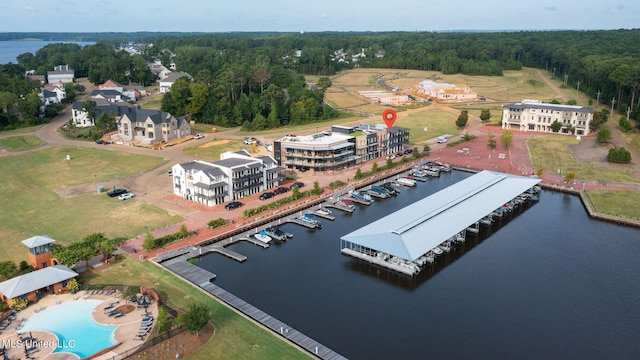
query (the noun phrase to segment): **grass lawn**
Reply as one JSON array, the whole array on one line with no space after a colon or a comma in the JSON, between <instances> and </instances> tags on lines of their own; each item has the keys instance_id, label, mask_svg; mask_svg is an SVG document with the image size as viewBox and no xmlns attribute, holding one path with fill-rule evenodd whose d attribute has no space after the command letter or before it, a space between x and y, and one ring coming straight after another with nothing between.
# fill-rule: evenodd
<instances>
[{"instance_id":1,"label":"grass lawn","mask_svg":"<svg viewBox=\"0 0 640 360\"><path fill-rule=\"evenodd\" d=\"M27 150L41 146L45 144L41 139L34 135L25 135L23 136L13 136L4 138L0 138L0 145L4 148L9 151L22 151Z\"/></svg>"},{"instance_id":2,"label":"grass lawn","mask_svg":"<svg viewBox=\"0 0 640 360\"><path fill-rule=\"evenodd\" d=\"M173 308L185 310L193 303L200 303L207 304L212 314L212 322L215 328L215 335L195 353L185 358L194 360L225 359L306 359L310 357L284 341L277 336L255 324L207 295L188 283L183 281L164 269L148 261L141 262L129 257L122 262L118 263L105 270L94 270L82 277L91 284L118 284L141 285L157 290L162 298Z\"/></svg>"},{"instance_id":3,"label":"grass lawn","mask_svg":"<svg viewBox=\"0 0 640 360\"><path fill-rule=\"evenodd\" d=\"M252 147L244 144L243 140L235 139L216 139L208 142L205 142L193 147L185 148L183 151L188 154L206 157L216 161L220 160L220 155L225 152L232 151L238 151L243 148L252 153Z\"/></svg>"},{"instance_id":4,"label":"grass lawn","mask_svg":"<svg viewBox=\"0 0 640 360\"><path fill-rule=\"evenodd\" d=\"M150 109L160 109L162 100L164 96L164 94L157 94L153 96L149 100L145 101L141 106L141 108Z\"/></svg>"},{"instance_id":5,"label":"grass lawn","mask_svg":"<svg viewBox=\"0 0 640 360\"><path fill-rule=\"evenodd\" d=\"M400 116L394 125L409 128L410 130L410 143L415 144L424 144L430 139L446 134L456 135L460 133L455 124L458 115L456 115L450 112L434 108L423 111L408 114Z\"/></svg>"},{"instance_id":6,"label":"grass lawn","mask_svg":"<svg viewBox=\"0 0 640 360\"><path fill-rule=\"evenodd\" d=\"M636 183L640 182L640 179L634 177L630 170L622 170L599 167L591 164L576 162L567 147L570 144L575 144L579 141L572 137L541 136L530 139L526 142L533 166L537 169L542 168L544 172L554 172L559 169L566 173L571 172L576 174L577 179L593 179L610 181Z\"/></svg>"},{"instance_id":7,"label":"grass lawn","mask_svg":"<svg viewBox=\"0 0 640 360\"><path fill-rule=\"evenodd\" d=\"M217 125L211 124L197 123L191 126L192 131L195 131L205 133L210 133L212 132L212 128L216 128L216 132L219 132L227 130L228 128L221 127Z\"/></svg>"},{"instance_id":8,"label":"grass lawn","mask_svg":"<svg viewBox=\"0 0 640 360\"><path fill-rule=\"evenodd\" d=\"M0 132L0 137L6 137L19 135L30 134L34 133L36 131L44 125L38 125L34 126L22 128L21 128L13 130L3 131Z\"/></svg>"},{"instance_id":9,"label":"grass lawn","mask_svg":"<svg viewBox=\"0 0 640 360\"><path fill-rule=\"evenodd\" d=\"M68 244L79 240L91 233L104 232L107 237L124 239L144 232L146 226L152 229L168 225L180 221L179 217L171 216L165 211L136 200L121 202L104 194L93 193L69 198L62 198L53 191L68 187L113 179L134 174L158 167L165 163L164 159L103 150L72 147L55 147L14 156L0 158L0 167L3 171L3 177L0 188L0 244L3 250L0 254L0 261L10 260L15 261L26 259L26 250L20 241L39 234L49 235L61 244ZM64 160L67 153L72 157L70 161Z\"/></svg>"},{"instance_id":10,"label":"grass lawn","mask_svg":"<svg viewBox=\"0 0 640 360\"><path fill-rule=\"evenodd\" d=\"M635 220L640 220L640 208L636 205L640 203L640 194L636 191L603 190L602 190L594 190L590 191L586 191L596 211L600 213Z\"/></svg>"}]
</instances>

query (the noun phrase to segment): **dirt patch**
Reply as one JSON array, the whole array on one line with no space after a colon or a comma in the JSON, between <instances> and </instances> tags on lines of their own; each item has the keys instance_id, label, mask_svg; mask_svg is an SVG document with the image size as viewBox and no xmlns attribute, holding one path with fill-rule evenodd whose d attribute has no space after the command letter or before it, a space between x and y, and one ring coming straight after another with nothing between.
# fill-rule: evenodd
<instances>
[{"instance_id":1,"label":"dirt patch","mask_svg":"<svg viewBox=\"0 0 640 360\"><path fill-rule=\"evenodd\" d=\"M130 313L136 310L136 307L132 305L129 304L125 305L117 306L116 311L126 314Z\"/></svg>"},{"instance_id":2,"label":"dirt patch","mask_svg":"<svg viewBox=\"0 0 640 360\"><path fill-rule=\"evenodd\" d=\"M205 144L199 146L199 148L207 148L215 146L222 145L229 143L229 140L218 140L220 141L215 141L209 142Z\"/></svg>"},{"instance_id":3,"label":"dirt patch","mask_svg":"<svg viewBox=\"0 0 640 360\"><path fill-rule=\"evenodd\" d=\"M582 138L578 144L569 145L568 147L572 155L577 162L589 163L593 164L596 163L600 166L606 166L610 164L607 160L608 151L612 147L609 145L598 144L595 137L590 137Z\"/></svg>"},{"instance_id":4,"label":"dirt patch","mask_svg":"<svg viewBox=\"0 0 640 360\"><path fill-rule=\"evenodd\" d=\"M197 336L186 331L169 339L155 345L143 351L128 358L128 359L153 360L172 360L176 359L176 354L180 354L180 358L184 358L188 355L194 352L202 346L213 336L214 332L213 325L209 324Z\"/></svg>"}]
</instances>

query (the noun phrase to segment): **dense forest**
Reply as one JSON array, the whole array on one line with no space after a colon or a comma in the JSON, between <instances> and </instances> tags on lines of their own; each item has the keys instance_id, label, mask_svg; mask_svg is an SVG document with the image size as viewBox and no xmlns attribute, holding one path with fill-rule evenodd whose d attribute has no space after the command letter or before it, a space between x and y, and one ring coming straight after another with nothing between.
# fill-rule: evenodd
<instances>
[{"instance_id":1,"label":"dense forest","mask_svg":"<svg viewBox=\"0 0 640 360\"><path fill-rule=\"evenodd\" d=\"M640 84L640 49L635 45L640 38L640 29L598 31L546 31L467 33L400 32L378 33L264 33L166 34L161 33L105 34L96 45L74 48L69 45L50 45L33 54L23 54L18 59L18 68L0 67L0 102L3 92L12 92L19 98L25 95L25 89L8 80L24 69L35 69L39 74L54 66L66 63L77 69L78 76L87 76L93 83L100 83L110 78L117 81L148 84L151 80L144 64L159 58L165 66L175 62L178 70L190 73L194 78L192 82L186 80L176 83L176 90L163 100L163 109L201 121L225 126L242 125L249 129L269 128L292 123L303 123L336 116L335 112L322 105L324 90L331 85L328 77L340 71L357 67L375 67L440 71L446 74L462 73L472 75L501 76L504 70L517 70L524 66L545 69L565 81L567 86L576 88L622 112L632 109L634 119L639 111L637 91ZM132 56L115 48L130 41L148 44L141 55ZM17 108L3 100L0 127L7 123L2 119L18 114ZM302 74L320 75L324 81L312 90L305 84ZM81 40L96 40L83 36Z\"/></svg>"}]
</instances>

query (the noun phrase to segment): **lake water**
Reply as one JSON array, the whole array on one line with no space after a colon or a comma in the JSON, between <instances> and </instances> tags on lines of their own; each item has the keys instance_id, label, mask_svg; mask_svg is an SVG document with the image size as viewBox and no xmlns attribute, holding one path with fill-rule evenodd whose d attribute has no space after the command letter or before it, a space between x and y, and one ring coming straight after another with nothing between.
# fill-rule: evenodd
<instances>
[{"instance_id":1,"label":"lake water","mask_svg":"<svg viewBox=\"0 0 640 360\"><path fill-rule=\"evenodd\" d=\"M295 235L292 240L263 249L248 243L234 244L233 249L249 257L245 263L238 263L215 253L205 257L198 264L217 275L214 283L350 359L419 359L430 358L481 359L604 359L637 359L640 349L640 230L590 219L577 196L543 190L540 200L498 227L485 231L478 238L468 237L466 244L448 257L439 258L439 264L413 280L366 265L340 254L339 237L470 175L462 172L453 172L401 192L397 198L380 200L368 207L359 206L351 216L333 211L337 218L334 222L323 220L323 230L311 231L292 224L284 225L282 229Z\"/></svg>"},{"instance_id":2,"label":"lake water","mask_svg":"<svg viewBox=\"0 0 640 360\"><path fill-rule=\"evenodd\" d=\"M29 52L33 53L49 44L60 43L75 43L81 46L96 44L93 42L73 42L51 41L0 41L0 64L6 64L10 62L16 64L18 55Z\"/></svg>"}]
</instances>

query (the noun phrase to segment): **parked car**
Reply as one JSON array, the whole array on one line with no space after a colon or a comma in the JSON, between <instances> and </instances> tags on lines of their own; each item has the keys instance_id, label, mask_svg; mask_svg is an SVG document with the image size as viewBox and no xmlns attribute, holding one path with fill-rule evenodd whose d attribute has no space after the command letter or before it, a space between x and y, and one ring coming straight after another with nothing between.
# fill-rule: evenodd
<instances>
[{"instance_id":1,"label":"parked car","mask_svg":"<svg viewBox=\"0 0 640 360\"><path fill-rule=\"evenodd\" d=\"M404 153L407 154L411 154L413 150L412 148L408 148L404 150Z\"/></svg>"},{"instance_id":2,"label":"parked car","mask_svg":"<svg viewBox=\"0 0 640 360\"><path fill-rule=\"evenodd\" d=\"M244 205L242 203L238 201L233 201L225 205L225 209L230 211L231 210L238 208Z\"/></svg>"},{"instance_id":3,"label":"parked car","mask_svg":"<svg viewBox=\"0 0 640 360\"><path fill-rule=\"evenodd\" d=\"M293 189L297 187L297 188L301 188L304 187L304 183L300 182L294 182L294 183L290 185L290 189Z\"/></svg>"},{"instance_id":4,"label":"parked car","mask_svg":"<svg viewBox=\"0 0 640 360\"><path fill-rule=\"evenodd\" d=\"M252 145L258 142L257 141L257 140L253 138L248 138L244 140L244 144L247 145Z\"/></svg>"},{"instance_id":5,"label":"parked car","mask_svg":"<svg viewBox=\"0 0 640 360\"><path fill-rule=\"evenodd\" d=\"M169 170L168 173L169 176L172 176L173 175L172 170Z\"/></svg>"},{"instance_id":6,"label":"parked car","mask_svg":"<svg viewBox=\"0 0 640 360\"><path fill-rule=\"evenodd\" d=\"M127 193L129 192L122 194L118 196L118 199L122 201L123 200L131 199L132 198L136 196L132 193Z\"/></svg>"},{"instance_id":7,"label":"parked car","mask_svg":"<svg viewBox=\"0 0 640 360\"><path fill-rule=\"evenodd\" d=\"M201 133L199 133L195 135L194 138L195 139L203 139L204 137L205 136Z\"/></svg>"},{"instance_id":8,"label":"parked car","mask_svg":"<svg viewBox=\"0 0 640 360\"><path fill-rule=\"evenodd\" d=\"M273 191L275 195L282 194L283 194L291 190L285 187L280 187L278 188L277 188Z\"/></svg>"},{"instance_id":9,"label":"parked car","mask_svg":"<svg viewBox=\"0 0 640 360\"><path fill-rule=\"evenodd\" d=\"M260 195L259 199L261 200L265 200L273 197L276 195L272 192L264 192L264 193Z\"/></svg>"},{"instance_id":10,"label":"parked car","mask_svg":"<svg viewBox=\"0 0 640 360\"><path fill-rule=\"evenodd\" d=\"M402 157L404 155L403 152L398 152L397 154L396 152L396 157Z\"/></svg>"},{"instance_id":11,"label":"parked car","mask_svg":"<svg viewBox=\"0 0 640 360\"><path fill-rule=\"evenodd\" d=\"M111 191L107 192L107 195L110 197L114 197L127 193L127 190L123 188L115 188Z\"/></svg>"},{"instance_id":12,"label":"parked car","mask_svg":"<svg viewBox=\"0 0 640 360\"><path fill-rule=\"evenodd\" d=\"M100 139L99 139L94 142L97 144L98 144L102 145L107 144L104 140Z\"/></svg>"}]
</instances>

